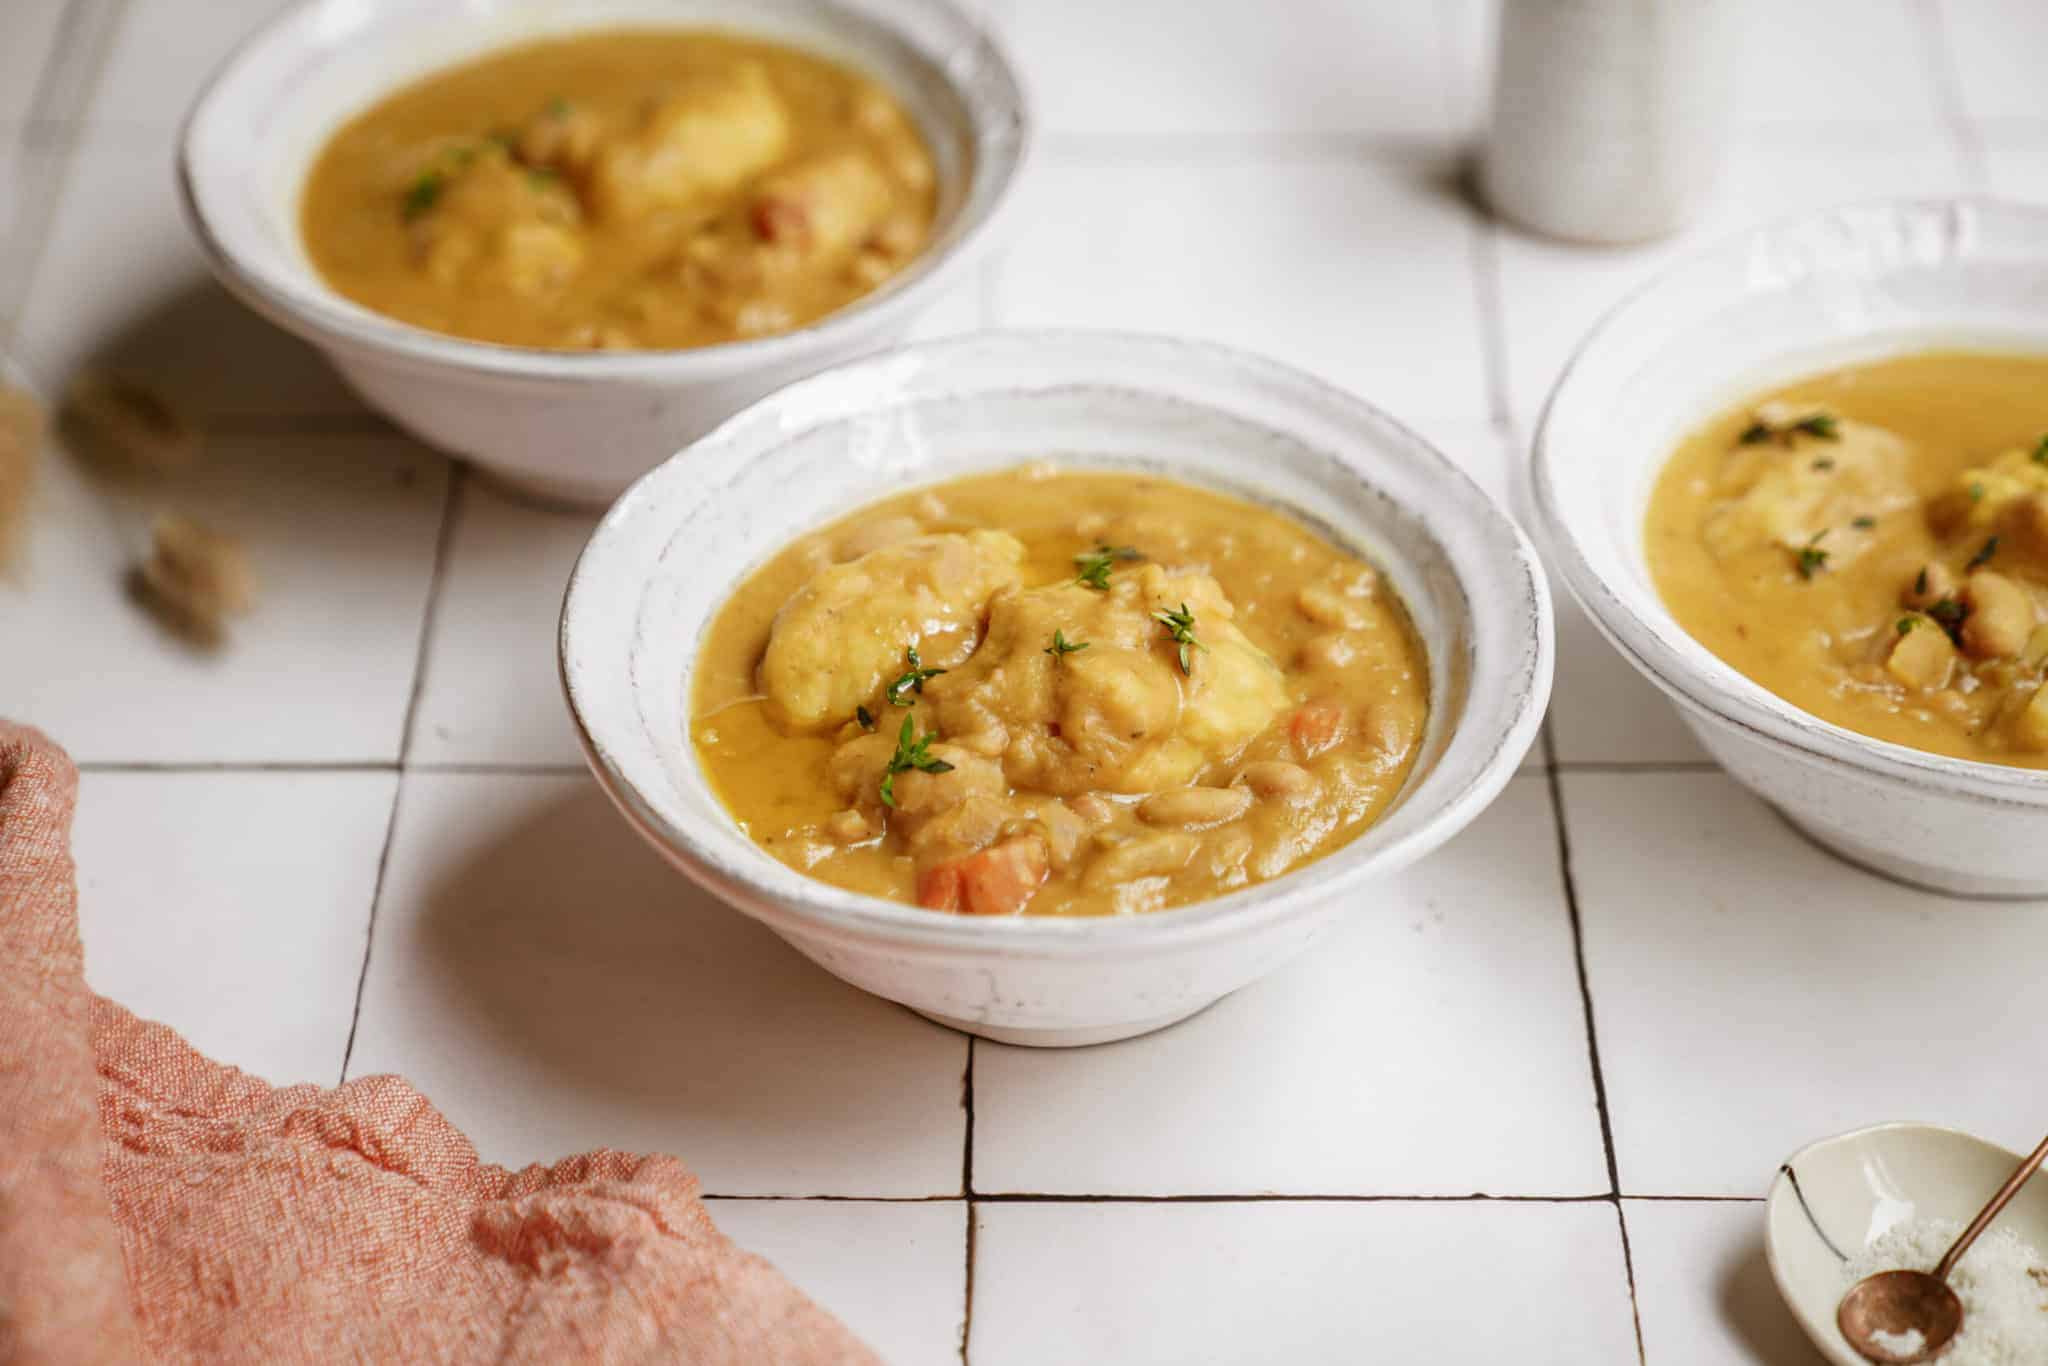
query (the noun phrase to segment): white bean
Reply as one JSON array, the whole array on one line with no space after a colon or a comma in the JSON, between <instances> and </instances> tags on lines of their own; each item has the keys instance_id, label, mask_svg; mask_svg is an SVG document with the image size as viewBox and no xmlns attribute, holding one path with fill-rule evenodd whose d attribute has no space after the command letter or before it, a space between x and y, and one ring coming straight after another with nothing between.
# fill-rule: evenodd
<instances>
[{"instance_id":1,"label":"white bean","mask_svg":"<svg viewBox=\"0 0 2048 1366\"><path fill-rule=\"evenodd\" d=\"M1242 784L1259 797L1296 798L1310 794L1316 786L1315 778L1307 769L1287 761L1269 760L1248 764L1238 774L1234 784Z\"/></svg>"},{"instance_id":2,"label":"white bean","mask_svg":"<svg viewBox=\"0 0 2048 1366\"><path fill-rule=\"evenodd\" d=\"M1155 793L1138 804L1138 815L1149 824L1190 829L1204 829L1237 819L1248 810L1252 802L1252 793L1238 788L1189 787Z\"/></svg>"},{"instance_id":3,"label":"white bean","mask_svg":"<svg viewBox=\"0 0 2048 1366\"><path fill-rule=\"evenodd\" d=\"M1115 887L1146 877L1170 874L1185 866L1200 846L1195 836L1179 832L1160 832L1129 840L1108 849L1096 857L1087 870L1084 881L1089 888Z\"/></svg>"}]
</instances>

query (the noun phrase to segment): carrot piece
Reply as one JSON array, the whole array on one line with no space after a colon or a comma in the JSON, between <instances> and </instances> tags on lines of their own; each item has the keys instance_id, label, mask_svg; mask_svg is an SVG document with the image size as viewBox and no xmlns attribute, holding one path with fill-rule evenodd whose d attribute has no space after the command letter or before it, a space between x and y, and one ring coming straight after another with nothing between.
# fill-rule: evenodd
<instances>
[{"instance_id":1,"label":"carrot piece","mask_svg":"<svg viewBox=\"0 0 2048 1366\"><path fill-rule=\"evenodd\" d=\"M1296 712L1289 724L1289 734L1301 757L1312 758L1340 744L1344 739L1348 728L1346 708L1339 701L1320 699L1305 704Z\"/></svg>"},{"instance_id":2,"label":"carrot piece","mask_svg":"<svg viewBox=\"0 0 2048 1366\"><path fill-rule=\"evenodd\" d=\"M926 909L958 912L961 908L962 883L960 873L960 861L954 861L924 870L919 876L916 889L918 905Z\"/></svg>"},{"instance_id":3,"label":"carrot piece","mask_svg":"<svg viewBox=\"0 0 2048 1366\"><path fill-rule=\"evenodd\" d=\"M919 904L929 909L958 911L978 915L1018 914L1049 874L1049 853L1044 839L1031 834L1003 840L972 855L933 867L920 875L917 888Z\"/></svg>"}]
</instances>

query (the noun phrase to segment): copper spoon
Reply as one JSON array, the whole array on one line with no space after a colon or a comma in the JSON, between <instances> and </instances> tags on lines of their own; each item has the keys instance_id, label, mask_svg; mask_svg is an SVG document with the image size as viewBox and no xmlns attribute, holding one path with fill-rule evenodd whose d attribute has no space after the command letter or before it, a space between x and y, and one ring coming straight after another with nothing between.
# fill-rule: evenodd
<instances>
[{"instance_id":1,"label":"copper spoon","mask_svg":"<svg viewBox=\"0 0 2048 1366\"><path fill-rule=\"evenodd\" d=\"M1876 1273L1861 1280L1846 1293L1838 1306L1837 1325L1849 1344L1867 1360L1886 1366L1903 1366L1931 1361L1944 1354L1962 1327L1964 1312L1959 1298L1946 1282L1955 1265L2048 1157L2048 1138L2043 1141L1986 1204L1945 1253L1931 1273L1904 1269ZM1877 1340L1879 1334L1896 1343L1897 1348Z\"/></svg>"}]
</instances>

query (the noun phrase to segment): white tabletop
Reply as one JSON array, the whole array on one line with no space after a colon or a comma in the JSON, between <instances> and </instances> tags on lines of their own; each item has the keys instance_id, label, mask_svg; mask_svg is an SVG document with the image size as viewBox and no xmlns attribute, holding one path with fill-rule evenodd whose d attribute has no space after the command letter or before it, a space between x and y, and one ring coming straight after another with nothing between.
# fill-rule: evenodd
<instances>
[{"instance_id":1,"label":"white tabletop","mask_svg":"<svg viewBox=\"0 0 2048 1366\"><path fill-rule=\"evenodd\" d=\"M204 73L275 0L3 0L0 11L0 338L48 388L89 358L149 374L207 419L207 468L166 495L245 537L265 583L260 608L218 657L189 653L121 597L148 503L90 489L62 456L50 461L25 584L0 584L0 713L45 727L86 770L77 836L89 978L97 988L276 1083L403 1072L499 1163L528 1163L599 1145L676 1152L700 1174L718 1217L898 1363L1281 1361L1810 1363L1769 1283L1758 1200L1781 1157L1809 1138L1884 1118L1929 1118L2024 1149L2042 1129L2036 990L2048 929L2035 906L1961 904L1873 879L1818 853L1709 764L1671 711L1564 603L1556 706L1542 745L1496 806L1439 856L1370 892L1341 938L1181 1027L1124 1045L1046 1053L973 1042L844 986L669 872L616 820L582 771L557 694L550 639L564 573L593 520L513 504L364 411L313 352L245 312L210 283L176 210L169 163L177 121ZM1616 293L1685 245L1745 223L1840 199L1969 189L2048 197L2048 7L2035 0L1810 0L1776 5L1750 45L1735 159L1710 219L1675 244L1602 252L1529 239L1474 213L1455 188L1485 86L1492 18L1485 0L991 0L1031 81L1046 134L1007 249L930 314L926 335L993 325L1077 324L1185 332L1259 348L1327 375L1409 419L1507 498L1540 401L1569 346Z\"/></svg>"}]
</instances>

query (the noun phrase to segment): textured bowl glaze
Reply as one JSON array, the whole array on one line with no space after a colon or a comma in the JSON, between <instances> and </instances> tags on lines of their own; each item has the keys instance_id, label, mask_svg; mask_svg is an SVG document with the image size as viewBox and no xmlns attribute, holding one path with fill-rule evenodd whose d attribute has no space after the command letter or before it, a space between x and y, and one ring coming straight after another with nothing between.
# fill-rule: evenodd
<instances>
[{"instance_id":1,"label":"textured bowl glaze","mask_svg":"<svg viewBox=\"0 0 2048 1366\"><path fill-rule=\"evenodd\" d=\"M1539 524L1553 563L1609 642L1672 700L1703 745L1731 773L1821 843L1852 862L1917 885L1961 895L2048 895L2048 773L1956 759L1880 741L1820 720L1749 680L1693 639L1666 609L1651 581L1644 549L1644 518L1655 479L1677 442L1701 421L1752 393L1826 367L1943 345L2048 353L2048 210L1965 198L1852 206L1766 227L1690 258L1617 306L1581 346L1551 396L1536 442L1534 482Z\"/></svg>"},{"instance_id":2,"label":"textured bowl glaze","mask_svg":"<svg viewBox=\"0 0 2048 1366\"><path fill-rule=\"evenodd\" d=\"M504 482L549 499L602 505L676 449L783 383L898 340L991 226L1021 170L1028 137L1024 96L1013 68L985 27L946 0L309 0L268 23L235 53L197 99L182 136L178 174L188 218L216 275L252 308L319 346L364 399L424 439L472 461ZM296 221L300 190L312 160L338 125L396 86L518 41L619 25L725 26L847 60L881 78L903 101L933 145L941 190L934 238L917 260L873 294L805 328L780 336L686 350L613 353L554 352L452 338L384 317L336 293L321 280L305 252Z\"/></svg>"},{"instance_id":3,"label":"textured bowl glaze","mask_svg":"<svg viewBox=\"0 0 2048 1366\"><path fill-rule=\"evenodd\" d=\"M1965 1226L2021 1162L2018 1154L1953 1129L1917 1123L1885 1123L1812 1143L1785 1161L1771 1187L1765 1209L1767 1261L1782 1297L1815 1345L1835 1366L1868 1366L1840 1335L1835 1311L1845 1290L1843 1265L1895 1225L1938 1218ZM2038 1250L2048 1250L2048 1184L2037 1179L2021 1189L1993 1227L2007 1228Z\"/></svg>"},{"instance_id":4,"label":"textured bowl glaze","mask_svg":"<svg viewBox=\"0 0 2048 1366\"><path fill-rule=\"evenodd\" d=\"M1532 741L1549 693L1553 644L1548 588L1526 539L1460 470L1378 410L1295 371L1220 348L1114 334L990 333L885 354L802 382L755 406L639 482L605 517L579 561L567 591L560 641L564 685L594 772L629 821L676 866L849 982L972 1032L1011 1042L1063 1045L1122 1038L1171 1024L1278 966L1347 916L1374 912L1373 879L1410 863L1463 827L1498 794ZM1152 471L1285 508L1378 564L1410 608L1430 659L1432 714L1415 771L1384 819L1357 840L1294 874L1214 900L1146 915L1104 918L977 918L943 915L829 886L772 859L741 832L707 784L687 735L694 664L707 624L745 574L796 536L891 491L1050 457L1068 465Z\"/></svg>"}]
</instances>

